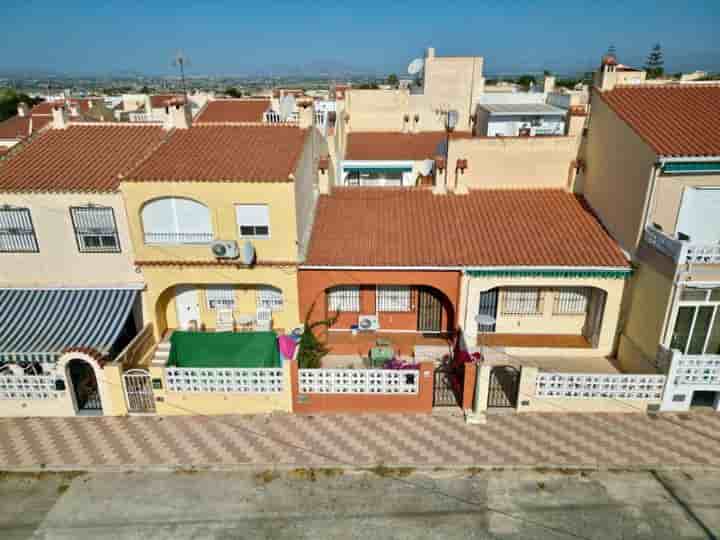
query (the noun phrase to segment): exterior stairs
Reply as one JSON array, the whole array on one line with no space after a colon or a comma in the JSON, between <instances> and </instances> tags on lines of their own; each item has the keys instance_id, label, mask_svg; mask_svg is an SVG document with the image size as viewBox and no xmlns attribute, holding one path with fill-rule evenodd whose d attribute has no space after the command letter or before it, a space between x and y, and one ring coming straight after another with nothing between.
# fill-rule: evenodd
<instances>
[{"instance_id":1,"label":"exterior stairs","mask_svg":"<svg viewBox=\"0 0 720 540\"><path fill-rule=\"evenodd\" d=\"M165 367L168 361L171 347L169 337L159 342L154 351L152 360L151 365L154 367Z\"/></svg>"}]
</instances>

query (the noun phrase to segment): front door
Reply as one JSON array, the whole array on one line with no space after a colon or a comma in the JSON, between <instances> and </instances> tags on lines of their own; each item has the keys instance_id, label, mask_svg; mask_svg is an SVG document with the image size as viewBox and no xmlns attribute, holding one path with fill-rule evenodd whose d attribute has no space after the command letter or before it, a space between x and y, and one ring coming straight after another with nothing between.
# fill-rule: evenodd
<instances>
[{"instance_id":1,"label":"front door","mask_svg":"<svg viewBox=\"0 0 720 540\"><path fill-rule=\"evenodd\" d=\"M190 321L196 321L199 326L200 319L200 308L198 291L195 287L183 285L175 287L176 295L176 305L178 325L181 329L188 329L190 326Z\"/></svg>"},{"instance_id":2,"label":"front door","mask_svg":"<svg viewBox=\"0 0 720 540\"><path fill-rule=\"evenodd\" d=\"M98 383L93 368L86 361L79 359L73 359L67 364L67 368L74 395L77 410L79 414L102 414L102 408L99 391Z\"/></svg>"},{"instance_id":3,"label":"front door","mask_svg":"<svg viewBox=\"0 0 720 540\"><path fill-rule=\"evenodd\" d=\"M418 332L442 332L442 302L429 288L418 288Z\"/></svg>"}]
</instances>

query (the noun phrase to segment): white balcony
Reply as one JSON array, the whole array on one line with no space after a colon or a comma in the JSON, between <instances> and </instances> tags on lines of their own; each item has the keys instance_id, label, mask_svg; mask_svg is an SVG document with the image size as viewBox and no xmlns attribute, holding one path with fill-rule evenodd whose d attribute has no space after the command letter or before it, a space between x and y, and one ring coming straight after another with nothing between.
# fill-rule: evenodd
<instances>
[{"instance_id":1,"label":"white balcony","mask_svg":"<svg viewBox=\"0 0 720 540\"><path fill-rule=\"evenodd\" d=\"M649 245L653 247L660 252L670 257L678 264L720 264L720 242L712 243L696 243L689 240L682 240L657 229L651 226L645 228L644 237L644 241Z\"/></svg>"}]
</instances>

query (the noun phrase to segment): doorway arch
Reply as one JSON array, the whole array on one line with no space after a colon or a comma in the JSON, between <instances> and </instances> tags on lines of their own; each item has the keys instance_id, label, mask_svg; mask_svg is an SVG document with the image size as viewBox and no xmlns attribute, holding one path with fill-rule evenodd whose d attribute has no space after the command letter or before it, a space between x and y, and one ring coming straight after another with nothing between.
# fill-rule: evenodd
<instances>
[{"instance_id":1,"label":"doorway arch","mask_svg":"<svg viewBox=\"0 0 720 540\"><path fill-rule=\"evenodd\" d=\"M73 357L65 365L66 378L68 382L70 391L76 410L78 414L99 415L103 414L102 402L98 378L93 365L83 358Z\"/></svg>"}]
</instances>

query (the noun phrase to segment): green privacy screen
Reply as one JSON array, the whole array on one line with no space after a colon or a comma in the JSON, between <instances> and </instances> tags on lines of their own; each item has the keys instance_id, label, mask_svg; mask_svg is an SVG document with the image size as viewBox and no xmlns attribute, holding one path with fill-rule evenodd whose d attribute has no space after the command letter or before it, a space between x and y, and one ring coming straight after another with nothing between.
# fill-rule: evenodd
<instances>
[{"instance_id":1,"label":"green privacy screen","mask_svg":"<svg viewBox=\"0 0 720 540\"><path fill-rule=\"evenodd\" d=\"M276 334L272 332L195 332L175 331L170 340L171 348L168 362L168 366L188 368L250 368L265 367L269 368L280 367L281 363Z\"/></svg>"}]
</instances>

